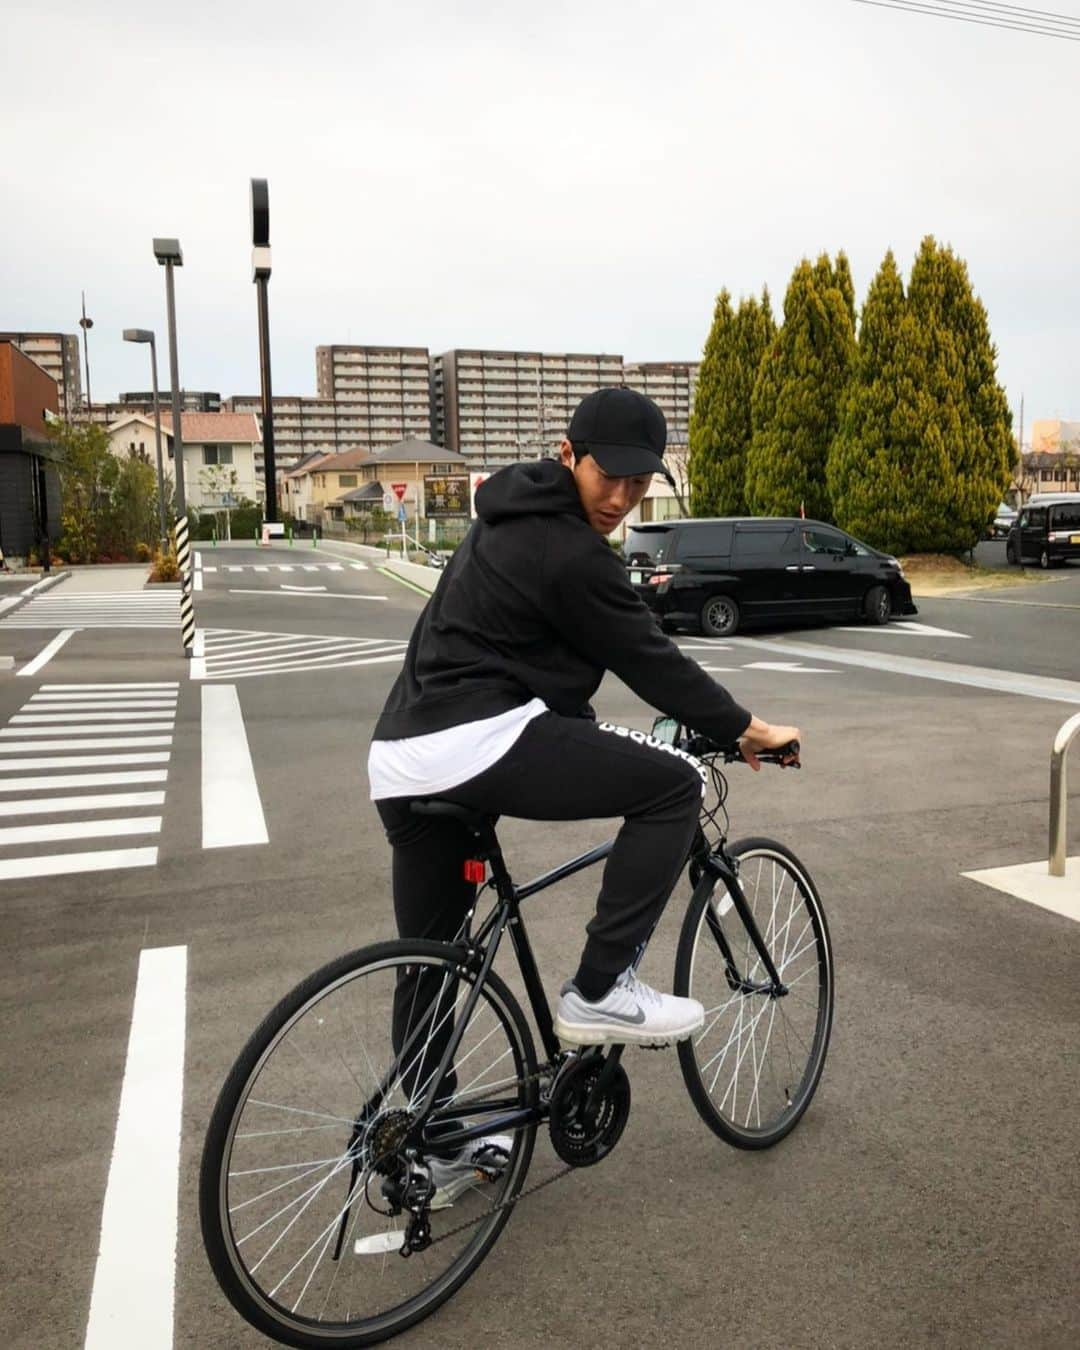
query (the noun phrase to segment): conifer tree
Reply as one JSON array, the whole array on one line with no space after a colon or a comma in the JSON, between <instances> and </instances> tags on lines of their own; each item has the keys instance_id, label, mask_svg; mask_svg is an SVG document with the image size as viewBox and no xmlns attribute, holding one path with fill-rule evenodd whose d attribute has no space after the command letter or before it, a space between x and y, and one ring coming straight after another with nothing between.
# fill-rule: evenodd
<instances>
[{"instance_id":1,"label":"conifer tree","mask_svg":"<svg viewBox=\"0 0 1080 1350\"><path fill-rule=\"evenodd\" d=\"M725 288L718 297L712 325L699 371L689 431L690 457L691 509L695 516L745 514L746 508L744 492L745 458L751 435L750 403L754 383L763 352L775 330L767 288L760 303L752 297L741 300L737 313L732 311L730 296Z\"/></svg>"},{"instance_id":2,"label":"conifer tree","mask_svg":"<svg viewBox=\"0 0 1080 1350\"><path fill-rule=\"evenodd\" d=\"M925 549L956 550L974 547L1009 481L1012 456L1011 418L1006 396L996 378L996 350L991 341L985 308L972 290L965 263L949 248L926 236L913 265L908 293L908 307L915 324L922 365L920 387L922 394L907 489L924 503L925 517L910 546Z\"/></svg>"},{"instance_id":3,"label":"conifer tree","mask_svg":"<svg viewBox=\"0 0 1080 1350\"><path fill-rule=\"evenodd\" d=\"M803 509L808 517L832 519L826 481L826 458L837 429L840 402L846 389L855 352L851 304L844 292L845 279L851 281L845 258L839 274L824 255L814 267L805 258L795 269L784 301L784 322L761 365L752 400L752 439L747 458L746 499L753 514L792 515Z\"/></svg>"},{"instance_id":4,"label":"conifer tree","mask_svg":"<svg viewBox=\"0 0 1080 1350\"><path fill-rule=\"evenodd\" d=\"M902 280L890 249L869 289L861 316L857 354L842 407L837 435L830 448L827 461L827 484L837 524L872 545L894 551L904 548L911 528L902 516L907 507L903 478L914 449L912 437L917 420L915 362L919 357L913 323L907 313Z\"/></svg>"}]
</instances>

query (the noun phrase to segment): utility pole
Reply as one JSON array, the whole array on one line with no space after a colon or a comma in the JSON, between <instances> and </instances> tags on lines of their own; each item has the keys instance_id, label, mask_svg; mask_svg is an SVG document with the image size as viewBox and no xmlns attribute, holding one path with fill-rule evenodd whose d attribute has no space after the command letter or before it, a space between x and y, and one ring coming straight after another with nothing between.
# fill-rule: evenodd
<instances>
[{"instance_id":1,"label":"utility pole","mask_svg":"<svg viewBox=\"0 0 1080 1350\"><path fill-rule=\"evenodd\" d=\"M1018 511L1023 503L1023 439L1024 417L1024 396L1023 391L1021 394L1019 420L1017 436L1017 458Z\"/></svg>"},{"instance_id":2,"label":"utility pole","mask_svg":"<svg viewBox=\"0 0 1080 1350\"><path fill-rule=\"evenodd\" d=\"M91 421L91 410L92 406L88 352L88 331L93 325L93 320L86 315L85 294L84 290L81 294L82 302L82 316L78 323L83 331L84 360L86 379L86 400L87 420Z\"/></svg>"}]
</instances>

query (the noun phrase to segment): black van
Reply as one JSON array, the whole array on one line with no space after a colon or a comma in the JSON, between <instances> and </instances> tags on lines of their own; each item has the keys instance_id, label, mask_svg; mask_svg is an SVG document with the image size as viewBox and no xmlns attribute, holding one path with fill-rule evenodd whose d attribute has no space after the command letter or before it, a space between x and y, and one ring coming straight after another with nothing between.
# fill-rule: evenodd
<instances>
[{"instance_id":1,"label":"black van","mask_svg":"<svg viewBox=\"0 0 1080 1350\"><path fill-rule=\"evenodd\" d=\"M1043 570L1080 557L1080 494L1035 496L1021 511L1007 536L1006 555L1009 564L1019 564L1028 559L1037 560Z\"/></svg>"},{"instance_id":2,"label":"black van","mask_svg":"<svg viewBox=\"0 0 1080 1350\"><path fill-rule=\"evenodd\" d=\"M748 622L808 618L841 619L863 618L882 625L894 614L911 615L918 613L898 560L867 546L833 526L813 520L765 517L676 520L634 525L629 530L623 551L631 582L665 628L698 627L710 636L728 636Z\"/></svg>"}]
</instances>

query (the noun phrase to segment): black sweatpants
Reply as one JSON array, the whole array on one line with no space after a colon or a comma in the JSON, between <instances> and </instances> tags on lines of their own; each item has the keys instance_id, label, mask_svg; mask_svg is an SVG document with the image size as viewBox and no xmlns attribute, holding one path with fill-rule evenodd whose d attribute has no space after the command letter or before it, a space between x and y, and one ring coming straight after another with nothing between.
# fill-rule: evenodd
<instances>
[{"instance_id":1,"label":"black sweatpants","mask_svg":"<svg viewBox=\"0 0 1080 1350\"><path fill-rule=\"evenodd\" d=\"M700 766L690 756L653 742L642 732L548 712L531 720L507 755L476 777L436 795L487 813L543 821L622 817L624 821L605 865L594 917L589 921L581 964L615 976L638 958L659 919L686 860L698 820L704 780ZM378 800L376 805L393 849L393 894L399 935L452 941L474 899L476 886L463 880L463 861L471 856L472 836L456 821L412 814L407 797Z\"/></svg>"}]
</instances>

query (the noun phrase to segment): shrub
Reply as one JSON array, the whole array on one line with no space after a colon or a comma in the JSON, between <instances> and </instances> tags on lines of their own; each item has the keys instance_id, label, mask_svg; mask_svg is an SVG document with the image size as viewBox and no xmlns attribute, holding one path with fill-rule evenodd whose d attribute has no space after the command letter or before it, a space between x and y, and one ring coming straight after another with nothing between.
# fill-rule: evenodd
<instances>
[{"instance_id":1,"label":"shrub","mask_svg":"<svg viewBox=\"0 0 1080 1350\"><path fill-rule=\"evenodd\" d=\"M180 580L180 572L178 563L174 552L162 553L159 549L154 555L152 568L148 579L152 582L174 582Z\"/></svg>"},{"instance_id":2,"label":"shrub","mask_svg":"<svg viewBox=\"0 0 1080 1350\"><path fill-rule=\"evenodd\" d=\"M135 544L134 552L136 560L141 563L150 561L153 555L153 551L147 543L140 541Z\"/></svg>"}]
</instances>

